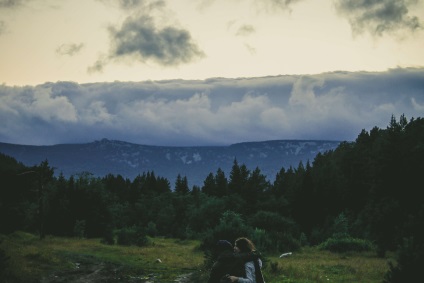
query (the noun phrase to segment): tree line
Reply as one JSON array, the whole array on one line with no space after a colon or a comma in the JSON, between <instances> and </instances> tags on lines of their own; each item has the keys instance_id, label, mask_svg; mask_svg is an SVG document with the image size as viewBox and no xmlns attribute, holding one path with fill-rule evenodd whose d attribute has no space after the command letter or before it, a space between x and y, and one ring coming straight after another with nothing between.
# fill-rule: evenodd
<instances>
[{"instance_id":1,"label":"tree line","mask_svg":"<svg viewBox=\"0 0 424 283\"><path fill-rule=\"evenodd\" d=\"M56 177L55 171L46 160L35 166L28 167L5 155L0 154L0 233L6 234L18 230L39 233L41 239L48 234L62 236L101 237L105 243L114 243L117 235L119 244L131 243L131 239L141 244L140 238L160 236L181 238L200 239L205 250L211 248L217 239L222 238L232 240L241 235L249 235L263 252L285 252L299 249L305 245L321 245L331 239L337 238L362 240L374 247L381 257L388 251L399 250L399 257L409 263L407 268L412 268L416 262L422 263L424 251L424 236L422 230L424 226L424 190L422 184L422 176L424 172L424 119L420 118L407 120L403 114L398 121L393 115L386 129L375 127L370 131L362 130L354 142L343 142L336 149L317 154L315 159L304 164L300 162L297 167L281 168L273 181L268 181L259 168L248 168L234 160L230 174L226 176L220 168L206 176L203 186L189 188L187 177L177 175L172 191L170 181L152 172L143 172L132 180L117 175L109 174L103 177L96 177L87 171L67 178L60 174ZM391 267L390 279L392 283L405 267L399 265ZM408 256L413 256L412 264Z\"/></svg>"}]
</instances>

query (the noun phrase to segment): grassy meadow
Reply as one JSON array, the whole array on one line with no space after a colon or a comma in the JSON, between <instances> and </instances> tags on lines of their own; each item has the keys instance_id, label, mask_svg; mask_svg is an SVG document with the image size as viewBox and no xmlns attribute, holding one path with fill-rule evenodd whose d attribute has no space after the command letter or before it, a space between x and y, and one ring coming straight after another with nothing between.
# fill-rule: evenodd
<instances>
[{"instance_id":1,"label":"grassy meadow","mask_svg":"<svg viewBox=\"0 0 424 283\"><path fill-rule=\"evenodd\" d=\"M203 252L199 250L200 241L152 238L147 246L142 247L132 246L106 245L101 243L99 239L86 239L53 237L49 236L40 241L36 235L21 232L16 232L9 235L0 235L0 248L9 257L3 278L8 278L7 282L80 282L70 280L83 274L87 277L98 273L97 282L146 282L149 278L155 282L175 282L179 275L191 273L195 274L194 282L205 282L209 272L203 269L204 257ZM314 282L381 282L388 267L387 261L391 258L379 258L372 252L338 254L320 250L315 247L306 247L290 256L281 258L277 255L266 255L266 260L263 271L266 283L289 282L303 283Z\"/></svg>"}]
</instances>

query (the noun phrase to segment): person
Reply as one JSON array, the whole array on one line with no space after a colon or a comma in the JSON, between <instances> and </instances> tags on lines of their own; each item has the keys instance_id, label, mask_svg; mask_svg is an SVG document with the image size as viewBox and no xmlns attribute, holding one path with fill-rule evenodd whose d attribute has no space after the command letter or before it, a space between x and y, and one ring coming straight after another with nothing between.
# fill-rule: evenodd
<instances>
[{"instance_id":1,"label":"person","mask_svg":"<svg viewBox=\"0 0 424 283\"><path fill-rule=\"evenodd\" d=\"M231 282L248 283L265 283L261 270L262 262L260 258L260 254L256 250L254 244L248 239L244 237L236 239L234 247L234 251L238 256L239 258L244 259L244 265L245 271L243 276L238 276L234 274L228 276Z\"/></svg>"},{"instance_id":2,"label":"person","mask_svg":"<svg viewBox=\"0 0 424 283\"><path fill-rule=\"evenodd\" d=\"M220 240L216 243L215 250L217 258L212 267L210 273L209 278L207 283L218 283L231 282L227 275L231 274L236 274L239 276L243 276L244 272L244 263L240 259L236 258L233 251L233 247L231 243L225 240Z\"/></svg>"}]
</instances>

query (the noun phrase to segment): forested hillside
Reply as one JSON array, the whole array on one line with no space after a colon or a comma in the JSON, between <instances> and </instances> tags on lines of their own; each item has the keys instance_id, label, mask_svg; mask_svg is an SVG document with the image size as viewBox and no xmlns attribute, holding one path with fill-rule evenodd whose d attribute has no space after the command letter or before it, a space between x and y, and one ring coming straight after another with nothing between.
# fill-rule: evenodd
<instances>
[{"instance_id":1,"label":"forested hillside","mask_svg":"<svg viewBox=\"0 0 424 283\"><path fill-rule=\"evenodd\" d=\"M296 250L305 245L322 245L335 249L347 249L339 244L343 242L358 249L375 247L379 254L399 249L399 265L393 265L386 279L393 283L406 274L416 275L423 262L424 243L424 192L422 182L424 170L424 119L420 118L408 120L402 115L398 122L394 116L386 129L374 128L368 132L363 130L354 142L343 142L337 149L318 154L312 163L300 164L296 167L282 168L272 182L268 181L258 168L248 168L234 160L231 172L227 177L219 167L205 179L203 186L189 188L187 177L178 175L174 183L175 191L171 191L170 181L160 176L160 172L146 172L131 180L118 175L107 175L101 178L95 178L87 171L69 178L63 176L55 177L54 170L46 160L33 167L28 167L5 155L0 155L0 179L2 183L0 193L0 233L9 233L20 230L39 233L41 238L48 234L63 236L102 237L105 243L113 244L116 234L118 245L131 243L142 245L145 235L201 239L203 248L207 250L220 238L232 240L241 235L251 237L261 251L284 252ZM339 245L331 246L331 240L337 240Z\"/></svg>"}]
</instances>

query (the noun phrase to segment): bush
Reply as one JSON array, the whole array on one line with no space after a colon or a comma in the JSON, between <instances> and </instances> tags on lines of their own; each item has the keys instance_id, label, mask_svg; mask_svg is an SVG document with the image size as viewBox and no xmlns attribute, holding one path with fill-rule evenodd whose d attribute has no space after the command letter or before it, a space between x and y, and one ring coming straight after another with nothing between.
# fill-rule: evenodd
<instances>
[{"instance_id":1,"label":"bush","mask_svg":"<svg viewBox=\"0 0 424 283\"><path fill-rule=\"evenodd\" d=\"M101 243L109 245L114 245L115 243L113 231L112 227L107 227L105 231L104 232L103 236L101 240Z\"/></svg>"},{"instance_id":2,"label":"bush","mask_svg":"<svg viewBox=\"0 0 424 283\"><path fill-rule=\"evenodd\" d=\"M147 226L146 231L147 235L151 237L153 237L157 236L158 232L158 230L156 224L154 222L150 221Z\"/></svg>"},{"instance_id":3,"label":"bush","mask_svg":"<svg viewBox=\"0 0 424 283\"><path fill-rule=\"evenodd\" d=\"M301 242L292 235L287 233L275 233L277 234L272 237L274 240L274 244L277 248L279 252L292 252L300 250L301 246ZM274 249L275 251L275 246Z\"/></svg>"},{"instance_id":4,"label":"bush","mask_svg":"<svg viewBox=\"0 0 424 283\"><path fill-rule=\"evenodd\" d=\"M74 236L80 238L84 238L85 236L86 225L86 221L84 220L77 220L74 226Z\"/></svg>"},{"instance_id":5,"label":"bush","mask_svg":"<svg viewBox=\"0 0 424 283\"><path fill-rule=\"evenodd\" d=\"M334 252L340 252L359 251L357 252L364 251L369 251L374 249L373 245L370 241L356 238L348 237L331 237L319 246L321 249L328 250Z\"/></svg>"},{"instance_id":6,"label":"bush","mask_svg":"<svg viewBox=\"0 0 424 283\"><path fill-rule=\"evenodd\" d=\"M136 226L131 226L133 227L125 227L121 229L118 233L117 239L117 243L120 245L125 245L127 246L132 245L143 246L147 245L148 241L147 235L146 234L144 230L140 227Z\"/></svg>"},{"instance_id":7,"label":"bush","mask_svg":"<svg viewBox=\"0 0 424 283\"><path fill-rule=\"evenodd\" d=\"M10 257L6 255L5 251L2 249L0 249L0 279L4 279L6 273L8 262L10 258ZM0 240L0 245L2 241L3 240Z\"/></svg>"},{"instance_id":8,"label":"bush","mask_svg":"<svg viewBox=\"0 0 424 283\"><path fill-rule=\"evenodd\" d=\"M403 240L403 242L398 251L397 258L397 265L392 264L394 263L389 262L389 271L386 273L384 281L386 283L418 282L422 282L422 271L424 264L424 246L422 238L417 241L412 237Z\"/></svg>"},{"instance_id":9,"label":"bush","mask_svg":"<svg viewBox=\"0 0 424 283\"><path fill-rule=\"evenodd\" d=\"M250 226L246 225L240 214L231 211L227 211L222 214L219 224L212 229L208 230L203 238L201 246L202 250L213 250L218 240L226 240L233 244L237 238L242 237L248 237L251 233L252 229Z\"/></svg>"},{"instance_id":10,"label":"bush","mask_svg":"<svg viewBox=\"0 0 424 283\"><path fill-rule=\"evenodd\" d=\"M252 234L251 239L254 244L259 251L268 251L273 250L275 249L275 245L268 233L264 230L260 229L255 229Z\"/></svg>"},{"instance_id":11,"label":"bush","mask_svg":"<svg viewBox=\"0 0 424 283\"><path fill-rule=\"evenodd\" d=\"M270 231L283 232L292 234L298 231L295 222L290 218L284 217L277 213L266 211L259 211L252 216L251 216L249 220L249 224L253 227L266 230L266 231Z\"/></svg>"}]
</instances>

